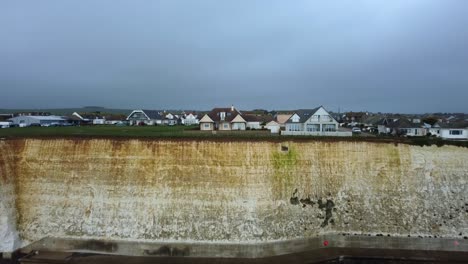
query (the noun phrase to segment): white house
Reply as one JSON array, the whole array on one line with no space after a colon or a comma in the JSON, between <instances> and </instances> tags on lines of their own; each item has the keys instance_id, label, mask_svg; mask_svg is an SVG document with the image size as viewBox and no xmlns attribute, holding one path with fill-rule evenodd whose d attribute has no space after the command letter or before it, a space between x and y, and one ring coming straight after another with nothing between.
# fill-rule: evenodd
<instances>
[{"instance_id":1,"label":"white house","mask_svg":"<svg viewBox=\"0 0 468 264\"><path fill-rule=\"evenodd\" d=\"M47 126L54 125L58 125L67 123L66 119L62 117L58 116L32 116L26 115L22 116L19 116L8 119L14 124L22 127L34 125Z\"/></svg>"},{"instance_id":2,"label":"white house","mask_svg":"<svg viewBox=\"0 0 468 264\"><path fill-rule=\"evenodd\" d=\"M168 125L176 125L178 120L178 116L175 115L171 113L166 113L164 117L163 124Z\"/></svg>"},{"instance_id":3,"label":"white house","mask_svg":"<svg viewBox=\"0 0 468 264\"><path fill-rule=\"evenodd\" d=\"M243 118L245 119L246 123L246 128L256 130L258 130L262 128L261 125L262 119L259 117L255 115L244 115Z\"/></svg>"},{"instance_id":4,"label":"white house","mask_svg":"<svg viewBox=\"0 0 468 264\"><path fill-rule=\"evenodd\" d=\"M103 125L106 123L106 119L104 117L92 116L83 116L76 112L72 113L72 116L79 118L80 120L88 123L88 122L93 124L94 125Z\"/></svg>"},{"instance_id":5,"label":"white house","mask_svg":"<svg viewBox=\"0 0 468 264\"><path fill-rule=\"evenodd\" d=\"M301 135L324 136L352 136L352 132L339 132L338 129L339 124L328 111L325 110L324 107L321 106L313 109L306 109L298 110L288 119L286 123L286 127L285 131L282 131L281 135Z\"/></svg>"},{"instance_id":6,"label":"white house","mask_svg":"<svg viewBox=\"0 0 468 264\"><path fill-rule=\"evenodd\" d=\"M0 122L0 128L9 128L11 123L12 122Z\"/></svg>"},{"instance_id":7,"label":"white house","mask_svg":"<svg viewBox=\"0 0 468 264\"><path fill-rule=\"evenodd\" d=\"M202 117L199 122L200 126L200 130L246 130L246 121L243 117L242 113L236 109L232 105L231 108L215 108L207 114Z\"/></svg>"},{"instance_id":8,"label":"white house","mask_svg":"<svg viewBox=\"0 0 468 264\"><path fill-rule=\"evenodd\" d=\"M268 122L265 126L266 129L270 130L271 133L279 133L281 127L280 124L273 120L273 121Z\"/></svg>"},{"instance_id":9,"label":"white house","mask_svg":"<svg viewBox=\"0 0 468 264\"><path fill-rule=\"evenodd\" d=\"M192 125L198 125L199 123L198 116L193 113L188 113L190 114L185 114L183 118L182 119L182 124L189 126Z\"/></svg>"},{"instance_id":10,"label":"white house","mask_svg":"<svg viewBox=\"0 0 468 264\"><path fill-rule=\"evenodd\" d=\"M135 110L130 113L130 115L125 119L130 122L128 123L131 125L138 125L142 123L146 124L147 125L161 125L164 119L164 118L159 111L155 110Z\"/></svg>"},{"instance_id":11,"label":"white house","mask_svg":"<svg viewBox=\"0 0 468 264\"><path fill-rule=\"evenodd\" d=\"M468 123L464 122L465 123L443 123L437 124L440 126L439 131L439 135L442 139L453 140L468 140Z\"/></svg>"}]
</instances>

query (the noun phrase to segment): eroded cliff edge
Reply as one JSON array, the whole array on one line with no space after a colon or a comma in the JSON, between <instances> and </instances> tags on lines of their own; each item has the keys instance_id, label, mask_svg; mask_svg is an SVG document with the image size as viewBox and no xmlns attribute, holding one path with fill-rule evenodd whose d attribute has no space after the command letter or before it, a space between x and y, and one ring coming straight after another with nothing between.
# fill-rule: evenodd
<instances>
[{"instance_id":1,"label":"eroded cliff edge","mask_svg":"<svg viewBox=\"0 0 468 264\"><path fill-rule=\"evenodd\" d=\"M241 242L278 240L309 237L329 233L387 234L394 236L415 236L459 237L468 234L468 149L451 146L429 147L361 142L235 142L147 140L79 139L16 139L0 141L0 177L1 181L0 194L0 238L9 238L0 243L0 252L41 239L46 236L61 237L162 241Z\"/></svg>"}]
</instances>

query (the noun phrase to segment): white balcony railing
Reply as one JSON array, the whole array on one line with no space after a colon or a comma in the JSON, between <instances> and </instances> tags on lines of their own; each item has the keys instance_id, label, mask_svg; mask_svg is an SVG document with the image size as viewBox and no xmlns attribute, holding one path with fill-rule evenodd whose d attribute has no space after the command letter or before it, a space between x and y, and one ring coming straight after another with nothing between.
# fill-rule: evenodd
<instances>
[{"instance_id":1,"label":"white balcony railing","mask_svg":"<svg viewBox=\"0 0 468 264\"><path fill-rule=\"evenodd\" d=\"M342 132L338 131L334 132L319 132L299 131L281 131L281 135L285 135L302 136L335 136L346 137L350 137L352 136L352 132Z\"/></svg>"}]
</instances>

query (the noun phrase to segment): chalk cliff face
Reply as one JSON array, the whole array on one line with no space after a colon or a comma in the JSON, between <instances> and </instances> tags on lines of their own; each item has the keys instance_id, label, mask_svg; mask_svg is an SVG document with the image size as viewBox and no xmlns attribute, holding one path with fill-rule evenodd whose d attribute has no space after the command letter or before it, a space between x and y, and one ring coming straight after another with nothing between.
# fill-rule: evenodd
<instances>
[{"instance_id":1,"label":"chalk cliff face","mask_svg":"<svg viewBox=\"0 0 468 264\"><path fill-rule=\"evenodd\" d=\"M434 235L444 237L458 237L460 232L468 234L468 149L458 147L428 147L358 142L241 142L78 139L19 139L0 141L0 199L0 251L8 251L47 236L89 238L165 241L188 241L239 242L279 240L308 237L328 233L343 233L409 235Z\"/></svg>"}]
</instances>

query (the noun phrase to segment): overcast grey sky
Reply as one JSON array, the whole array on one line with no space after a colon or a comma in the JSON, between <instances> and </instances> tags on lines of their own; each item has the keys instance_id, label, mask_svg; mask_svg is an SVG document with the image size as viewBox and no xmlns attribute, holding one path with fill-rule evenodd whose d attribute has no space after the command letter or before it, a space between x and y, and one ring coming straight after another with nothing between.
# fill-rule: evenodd
<instances>
[{"instance_id":1,"label":"overcast grey sky","mask_svg":"<svg viewBox=\"0 0 468 264\"><path fill-rule=\"evenodd\" d=\"M361 110L391 112L468 112L468 0L432 0L266 1L245 0L130 1L103 0L51 1L47 0L35 1L5 0L0 2L0 108L52 108L94 105L117 108L183 109L209 109L213 107L234 105L240 108L292 109L313 107L323 105L330 110Z\"/></svg>"}]
</instances>

